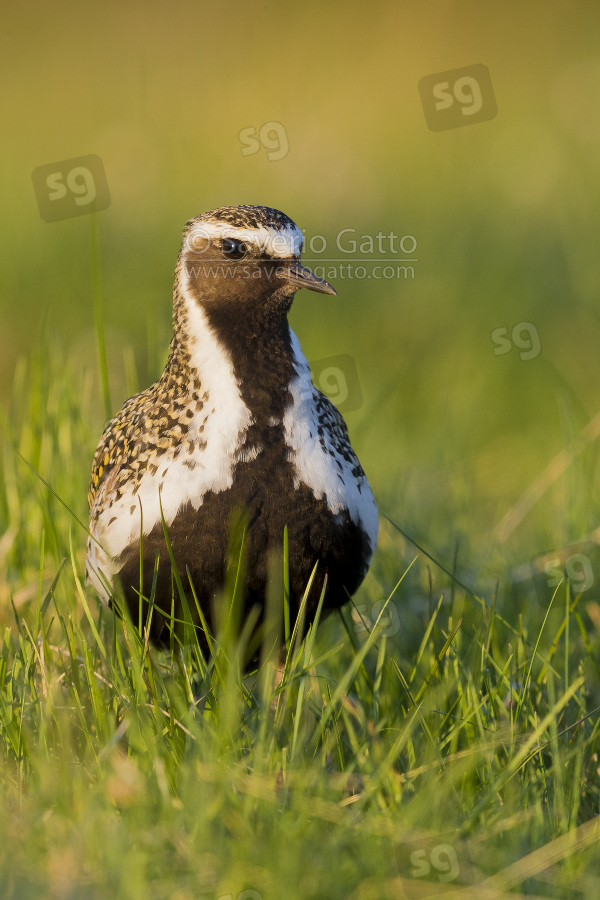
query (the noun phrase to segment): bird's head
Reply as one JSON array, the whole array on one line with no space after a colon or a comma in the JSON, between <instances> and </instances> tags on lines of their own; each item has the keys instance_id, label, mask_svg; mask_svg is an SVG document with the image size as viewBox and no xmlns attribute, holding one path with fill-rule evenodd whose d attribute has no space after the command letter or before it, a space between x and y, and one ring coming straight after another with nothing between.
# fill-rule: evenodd
<instances>
[{"instance_id":1,"label":"bird's head","mask_svg":"<svg viewBox=\"0 0 600 900\"><path fill-rule=\"evenodd\" d=\"M303 243L303 233L288 216L272 207L242 205L211 210L189 221L185 226L179 264L180 277L184 279L186 290L202 307L225 307L243 317L244 310L289 309L295 292L301 288L327 294L337 294L333 287L301 264L300 260Z\"/></svg>"}]
</instances>

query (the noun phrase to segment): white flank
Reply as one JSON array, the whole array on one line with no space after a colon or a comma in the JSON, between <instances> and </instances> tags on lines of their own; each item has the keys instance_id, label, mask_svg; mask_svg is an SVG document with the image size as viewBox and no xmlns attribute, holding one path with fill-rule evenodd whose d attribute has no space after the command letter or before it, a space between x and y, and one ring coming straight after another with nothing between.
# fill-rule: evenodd
<instances>
[{"instance_id":1,"label":"white flank","mask_svg":"<svg viewBox=\"0 0 600 900\"><path fill-rule=\"evenodd\" d=\"M310 487L317 498L325 498L329 509L336 514L347 509L353 521L361 526L366 533L374 551L378 533L378 515L376 503L365 475L357 477L352 473L353 463L346 461L338 452L326 429L323 436L325 450L318 432L317 401L318 393L313 384L308 363L302 352L299 340L290 328L295 370L298 374L289 387L293 400L286 410L284 417L285 440L290 448L289 457L295 468L295 487L302 482ZM332 456L327 450L333 450Z\"/></svg>"},{"instance_id":2,"label":"white flank","mask_svg":"<svg viewBox=\"0 0 600 900\"><path fill-rule=\"evenodd\" d=\"M245 242L257 247L269 256L284 259L300 255L304 241L303 234L297 226L289 226L282 229L265 226L254 228L237 227L225 222L197 222L192 225L186 236L186 249L192 254L199 251L204 251L211 240L220 240L229 238Z\"/></svg>"}]
</instances>

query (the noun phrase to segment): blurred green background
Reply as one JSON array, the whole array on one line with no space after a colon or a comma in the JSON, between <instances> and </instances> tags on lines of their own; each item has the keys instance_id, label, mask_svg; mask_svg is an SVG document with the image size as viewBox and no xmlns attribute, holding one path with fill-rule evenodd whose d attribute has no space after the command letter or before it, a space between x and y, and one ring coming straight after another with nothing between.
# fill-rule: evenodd
<instances>
[{"instance_id":1,"label":"blurred green background","mask_svg":"<svg viewBox=\"0 0 600 900\"><path fill-rule=\"evenodd\" d=\"M17 361L50 346L75 385L89 385L89 445L81 447L79 516L86 516L87 471L105 417L97 375L92 296L90 215L48 223L40 217L30 174L37 167L91 153L102 158L112 199L109 209L96 214L114 412L130 391L147 386L162 370L170 337L172 275L183 225L191 216L220 205L254 203L279 207L311 235L322 234L332 247L339 230L415 236L414 278L332 278L338 297L298 293L291 318L309 361L349 354L356 364L363 402L345 418L383 512L450 566L459 545L457 566L470 585L487 589L492 579L542 552L583 538L600 525L596 441L586 442L510 530L498 525L556 456L570 446L600 409L600 269L598 209L600 130L600 8L594 3L386 2L370 6L352 1L325 5L162 3L30 5L3 11L1 110L2 114L0 338L0 405L8 405ZM489 120L434 133L427 127L418 87L423 77L480 63L488 67L499 112ZM266 147L244 156L240 131L280 122L290 149L283 159L269 159ZM495 356L492 331L531 322L541 349L534 359L521 359L517 348ZM372 575L383 583L400 575L388 555ZM384 521L380 546L390 548L398 538Z\"/></svg>"}]
</instances>

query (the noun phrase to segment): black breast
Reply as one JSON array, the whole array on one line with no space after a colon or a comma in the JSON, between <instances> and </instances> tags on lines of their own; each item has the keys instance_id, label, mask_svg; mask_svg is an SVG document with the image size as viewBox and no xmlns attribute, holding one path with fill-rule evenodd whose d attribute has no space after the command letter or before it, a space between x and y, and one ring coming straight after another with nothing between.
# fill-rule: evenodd
<instances>
[{"instance_id":1,"label":"black breast","mask_svg":"<svg viewBox=\"0 0 600 900\"><path fill-rule=\"evenodd\" d=\"M189 503L181 508L168 529L173 553L192 611L195 605L187 574L188 569L196 596L212 631L215 626L214 601L224 584L231 527L244 512L246 525L245 613L255 604L264 606L271 553L282 550L284 529L287 525L289 540L290 608L294 619L314 565L320 562L307 608L307 623L313 619L326 574L328 583L324 606L325 613L344 604L360 585L366 571L371 548L364 531L354 523L347 511L333 515L324 499L318 499L306 484L295 487L292 464L286 459L285 447L281 439L267 444L255 460L238 463L231 488L218 493L207 492L199 509L195 511ZM168 611L171 606L171 566L160 522L143 539L143 594L150 598L156 555L160 554L155 604ZM140 578L140 553L138 545L133 545L120 556L120 580L134 620L138 617ZM153 639L164 640L165 619L155 613L152 628ZM176 615L181 616L183 611L175 588Z\"/></svg>"}]
</instances>

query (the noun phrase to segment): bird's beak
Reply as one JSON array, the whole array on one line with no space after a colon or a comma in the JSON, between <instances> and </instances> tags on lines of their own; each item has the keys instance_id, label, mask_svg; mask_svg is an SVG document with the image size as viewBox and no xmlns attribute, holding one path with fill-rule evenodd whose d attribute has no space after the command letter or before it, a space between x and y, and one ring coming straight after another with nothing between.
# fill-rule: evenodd
<instances>
[{"instance_id":1,"label":"bird's beak","mask_svg":"<svg viewBox=\"0 0 600 900\"><path fill-rule=\"evenodd\" d=\"M326 281L313 273L307 268L303 266L297 261L293 261L289 266L282 267L278 272L279 277L283 278L287 283L296 289L305 288L316 292L333 295L337 294L336 290Z\"/></svg>"}]
</instances>

